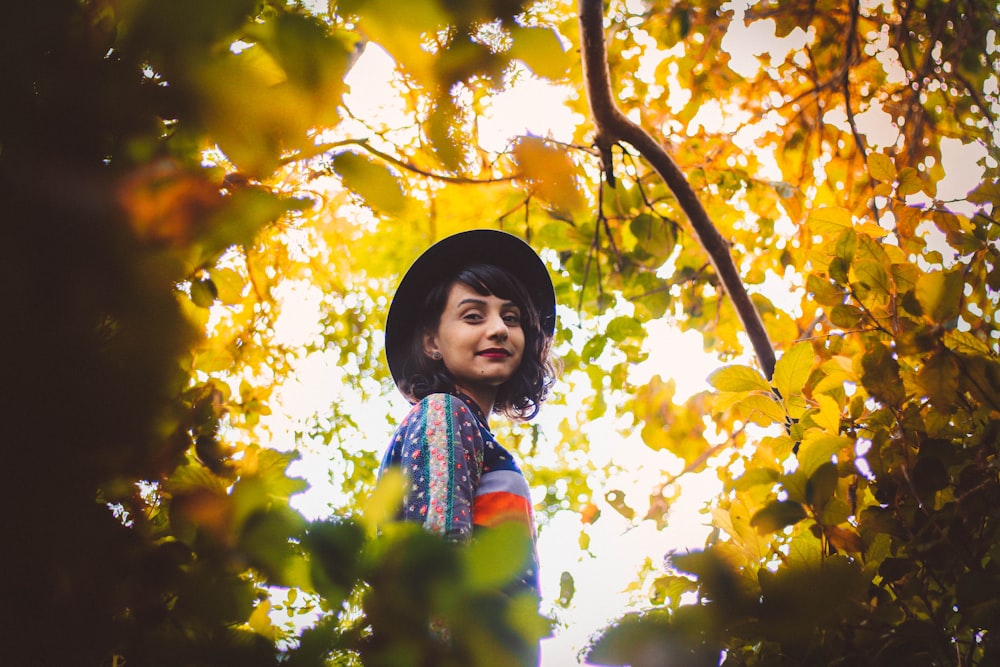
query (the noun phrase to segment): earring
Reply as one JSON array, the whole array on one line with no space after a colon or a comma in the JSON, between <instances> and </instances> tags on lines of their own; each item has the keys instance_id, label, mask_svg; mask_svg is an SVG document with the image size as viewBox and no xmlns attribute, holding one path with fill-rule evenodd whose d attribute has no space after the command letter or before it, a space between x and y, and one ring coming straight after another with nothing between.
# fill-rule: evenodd
<instances>
[{"instance_id":1,"label":"earring","mask_svg":"<svg viewBox=\"0 0 1000 667\"><path fill-rule=\"evenodd\" d=\"M435 360L439 360L442 358L442 354L440 352L436 351L432 353L432 358Z\"/></svg>"}]
</instances>

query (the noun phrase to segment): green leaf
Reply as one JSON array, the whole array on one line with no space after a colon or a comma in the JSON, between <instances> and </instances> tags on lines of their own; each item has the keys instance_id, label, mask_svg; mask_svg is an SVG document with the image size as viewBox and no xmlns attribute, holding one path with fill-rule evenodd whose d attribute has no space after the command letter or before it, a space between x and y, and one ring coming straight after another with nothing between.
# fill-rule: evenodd
<instances>
[{"instance_id":1,"label":"green leaf","mask_svg":"<svg viewBox=\"0 0 1000 667\"><path fill-rule=\"evenodd\" d=\"M857 307L849 304L838 304L831 309L829 313L830 321L837 326L846 329L853 329L857 327L864 317L864 311Z\"/></svg>"},{"instance_id":2,"label":"green leaf","mask_svg":"<svg viewBox=\"0 0 1000 667\"><path fill-rule=\"evenodd\" d=\"M570 61L557 34L553 29L544 27L527 27L515 26L511 30L513 45L509 53L510 57L521 61L538 76L553 80L563 79L569 71Z\"/></svg>"},{"instance_id":3,"label":"green leaf","mask_svg":"<svg viewBox=\"0 0 1000 667\"><path fill-rule=\"evenodd\" d=\"M332 520L314 523L309 526L303 541L311 557L311 579L318 593L324 596L328 603L342 601L354 587L360 574L360 564L362 549L365 544L365 530L361 525L353 521Z\"/></svg>"},{"instance_id":4,"label":"green leaf","mask_svg":"<svg viewBox=\"0 0 1000 667\"><path fill-rule=\"evenodd\" d=\"M807 517L805 510L800 503L789 501L773 501L762 509L755 513L750 522L751 527L755 527L759 534L764 534L776 532Z\"/></svg>"},{"instance_id":5,"label":"green leaf","mask_svg":"<svg viewBox=\"0 0 1000 667\"><path fill-rule=\"evenodd\" d=\"M404 474L396 469L388 471L381 476L374 490L365 500L361 520L369 535L374 535L380 525L389 521L400 511L407 488L407 484Z\"/></svg>"},{"instance_id":6,"label":"green leaf","mask_svg":"<svg viewBox=\"0 0 1000 667\"><path fill-rule=\"evenodd\" d=\"M807 277L806 282L806 287L808 291L819 305L833 307L842 304L846 295L846 291L831 283L827 280L814 274L810 273Z\"/></svg>"},{"instance_id":7,"label":"green leaf","mask_svg":"<svg viewBox=\"0 0 1000 667\"><path fill-rule=\"evenodd\" d=\"M835 247L835 256L843 261L843 266L850 266L854 260L858 246L858 234L852 229L845 229L838 237Z\"/></svg>"},{"instance_id":8,"label":"green leaf","mask_svg":"<svg viewBox=\"0 0 1000 667\"><path fill-rule=\"evenodd\" d=\"M224 268L222 269L212 269L210 273L211 279L217 290L218 294L218 298L223 304L230 305L234 305L240 303L243 297L243 290L246 284L242 276L237 270L230 268Z\"/></svg>"},{"instance_id":9,"label":"green leaf","mask_svg":"<svg viewBox=\"0 0 1000 667\"><path fill-rule=\"evenodd\" d=\"M565 221L559 220L553 220L543 225L532 237L533 243L542 248L548 248L558 251L568 251L575 250L583 244L590 242L590 238L581 232L579 228Z\"/></svg>"},{"instance_id":10,"label":"green leaf","mask_svg":"<svg viewBox=\"0 0 1000 667\"><path fill-rule=\"evenodd\" d=\"M948 414L952 413L957 406L959 399L959 379L960 369L953 355L949 353L936 353L927 359L917 376L919 384L936 409Z\"/></svg>"},{"instance_id":11,"label":"green leaf","mask_svg":"<svg viewBox=\"0 0 1000 667\"><path fill-rule=\"evenodd\" d=\"M645 334L641 323L635 317L629 316L620 316L610 321L605 329L608 337L617 342L621 342L628 338L641 337Z\"/></svg>"},{"instance_id":12,"label":"green leaf","mask_svg":"<svg viewBox=\"0 0 1000 667\"><path fill-rule=\"evenodd\" d=\"M881 344L875 344L861 357L861 381L867 391L873 396L891 406L898 406L905 397L905 392L899 372L899 364L889 349Z\"/></svg>"},{"instance_id":13,"label":"green leaf","mask_svg":"<svg viewBox=\"0 0 1000 667\"><path fill-rule=\"evenodd\" d=\"M586 360L591 362L598 358L602 353L607 343L608 339L607 335L598 334L588 340L581 352L581 357Z\"/></svg>"},{"instance_id":14,"label":"green leaf","mask_svg":"<svg viewBox=\"0 0 1000 667\"><path fill-rule=\"evenodd\" d=\"M466 582L473 590L500 589L512 582L521 571L523 564L528 560L532 546L531 538L526 525L513 521L507 521L483 530L478 530L475 538L463 552L464 567L467 574Z\"/></svg>"},{"instance_id":15,"label":"green leaf","mask_svg":"<svg viewBox=\"0 0 1000 667\"><path fill-rule=\"evenodd\" d=\"M957 270L951 271L941 271L923 274L916 280L915 295L925 315L935 322L944 323L958 317L960 311L964 284L961 272Z\"/></svg>"},{"instance_id":16,"label":"green leaf","mask_svg":"<svg viewBox=\"0 0 1000 667\"><path fill-rule=\"evenodd\" d=\"M852 264L856 278L854 285L859 297L866 303L871 303L873 300L882 303L888 300L892 290L892 286L889 280L888 273L883 265L875 261L859 260Z\"/></svg>"},{"instance_id":17,"label":"green leaf","mask_svg":"<svg viewBox=\"0 0 1000 667\"><path fill-rule=\"evenodd\" d=\"M209 308L214 302L218 295L216 286L211 279L207 278L193 281L190 286L190 293L192 301L198 306L204 308Z\"/></svg>"},{"instance_id":18,"label":"green leaf","mask_svg":"<svg viewBox=\"0 0 1000 667\"><path fill-rule=\"evenodd\" d=\"M278 195L262 188L251 187L238 190L227 198L227 205L217 212L211 220L207 233L202 236L201 243L207 254L220 252L234 245L239 245L247 248L252 247L258 234L265 226L291 211L308 209L311 204L309 200Z\"/></svg>"},{"instance_id":19,"label":"green leaf","mask_svg":"<svg viewBox=\"0 0 1000 667\"><path fill-rule=\"evenodd\" d=\"M458 172L465 166L466 158L460 141L461 129L457 122L460 113L452 100L448 97L438 96L435 100L426 122L426 131L428 140L433 150L433 155L447 171Z\"/></svg>"},{"instance_id":20,"label":"green leaf","mask_svg":"<svg viewBox=\"0 0 1000 667\"><path fill-rule=\"evenodd\" d=\"M821 510L832 497L837 486L838 478L837 466L831 462L826 462L819 466L809 478L806 487L806 495L808 504L816 510Z\"/></svg>"},{"instance_id":21,"label":"green leaf","mask_svg":"<svg viewBox=\"0 0 1000 667\"><path fill-rule=\"evenodd\" d=\"M744 365L729 365L713 371L708 377L709 384L719 391L732 392L741 392L760 391L771 392L771 386L758 370Z\"/></svg>"},{"instance_id":22,"label":"green leaf","mask_svg":"<svg viewBox=\"0 0 1000 667\"><path fill-rule=\"evenodd\" d=\"M796 531L789 545L787 558L789 566L804 569L819 566L822 562L825 554L821 540L809 530Z\"/></svg>"},{"instance_id":23,"label":"green leaf","mask_svg":"<svg viewBox=\"0 0 1000 667\"><path fill-rule=\"evenodd\" d=\"M849 281L849 277L850 263L843 258L839 257L834 257L829 263L827 269L830 278L838 285L846 285Z\"/></svg>"},{"instance_id":24,"label":"green leaf","mask_svg":"<svg viewBox=\"0 0 1000 667\"><path fill-rule=\"evenodd\" d=\"M360 196L370 206L377 211L393 215L400 215L406 207L407 202L399 181L394 172L385 165L353 152L345 151L333 157L332 166L342 180L345 186Z\"/></svg>"},{"instance_id":25,"label":"green leaf","mask_svg":"<svg viewBox=\"0 0 1000 667\"><path fill-rule=\"evenodd\" d=\"M967 197L970 202L980 205L1000 202L1000 183L995 180L986 180L970 191Z\"/></svg>"},{"instance_id":26,"label":"green leaf","mask_svg":"<svg viewBox=\"0 0 1000 667\"><path fill-rule=\"evenodd\" d=\"M676 240L672 226L666 221L649 214L642 213L632 219L629 226L630 231L636 239L636 248L645 255L653 258L659 262L666 260L674 250Z\"/></svg>"},{"instance_id":27,"label":"green leaf","mask_svg":"<svg viewBox=\"0 0 1000 667\"><path fill-rule=\"evenodd\" d=\"M566 609L572 601L576 592L575 581L571 573L567 571L563 571L560 576L560 592L557 600L559 605Z\"/></svg>"}]
</instances>

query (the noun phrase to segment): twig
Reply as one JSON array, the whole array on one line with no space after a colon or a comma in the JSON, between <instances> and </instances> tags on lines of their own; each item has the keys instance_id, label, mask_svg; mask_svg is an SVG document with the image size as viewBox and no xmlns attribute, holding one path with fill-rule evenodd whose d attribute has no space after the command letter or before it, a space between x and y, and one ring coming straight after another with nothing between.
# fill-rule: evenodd
<instances>
[{"instance_id":1,"label":"twig","mask_svg":"<svg viewBox=\"0 0 1000 667\"><path fill-rule=\"evenodd\" d=\"M419 167L408 161L397 158L374 147L365 139L351 139L315 145L308 150L299 152L286 157L281 162L285 164L315 157L334 149L345 146L356 146L385 161L403 169L422 176L454 184L465 185L476 185L489 184L512 181L521 178L519 174L495 178L479 179L435 173Z\"/></svg>"}]
</instances>

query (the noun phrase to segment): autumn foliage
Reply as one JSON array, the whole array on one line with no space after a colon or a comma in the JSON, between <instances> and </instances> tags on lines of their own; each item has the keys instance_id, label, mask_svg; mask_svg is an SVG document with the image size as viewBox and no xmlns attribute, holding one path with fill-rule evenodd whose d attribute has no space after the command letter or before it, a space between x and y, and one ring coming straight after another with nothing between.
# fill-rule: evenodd
<instances>
[{"instance_id":1,"label":"autumn foliage","mask_svg":"<svg viewBox=\"0 0 1000 667\"><path fill-rule=\"evenodd\" d=\"M5 573L0 609L10 664L175 665L504 665L510 632L532 639L550 631L547 618L497 592L508 575L489 541L460 551L411 526L390 523L399 485L373 482L380 442L366 440L393 392L381 355L381 323L395 278L429 241L470 226L497 226L527 238L550 263L562 309L556 342L565 372L556 404L584 395L552 434L524 425L504 429L544 496L538 516L577 511L584 527L601 520L601 510L663 526L688 473L716 470L724 490L704 508L714 528L702 550L681 553L664 543L665 567L635 575L649 602L596 634L584 657L596 665L990 665L998 661L1000 622L1000 386L998 168L998 7L987 2L813 3L612 3L600 9L615 103L675 164L725 245L775 350L774 372L758 363L712 260L672 187L637 145L596 136L581 65L579 10L569 3L352 0L322 5L252 0L49 0L8 7L0 38L0 204L6 233L0 245L0 290L4 306L3 442L7 475L2 488ZM488 145L479 122L499 93L532 76L565 86L575 124L558 137L521 136L502 147ZM606 484L613 471L588 464L584 424L603 419L680 461L681 474L663 473L647 502ZM631 373L650 348L649 325L663 321L698 332L721 363L705 391L677 403L667 374L639 384ZM274 418L297 375L319 356L343 391L283 437ZM365 98L348 83L359 56L379 47L393 60L395 113L354 112ZM289 466L318 451L330 464L330 484L340 499L322 519L308 520L292 504L308 484ZM299 340L281 335L292 289L311 290L321 319ZM566 572L556 612L585 584ZM427 632L432 622L453 628L455 642Z\"/></svg>"}]
</instances>

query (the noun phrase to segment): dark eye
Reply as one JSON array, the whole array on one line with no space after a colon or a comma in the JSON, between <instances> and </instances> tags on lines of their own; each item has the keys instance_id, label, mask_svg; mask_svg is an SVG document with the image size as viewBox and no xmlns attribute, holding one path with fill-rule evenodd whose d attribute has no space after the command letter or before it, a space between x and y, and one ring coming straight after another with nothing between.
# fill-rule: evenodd
<instances>
[{"instance_id":1,"label":"dark eye","mask_svg":"<svg viewBox=\"0 0 1000 667\"><path fill-rule=\"evenodd\" d=\"M477 321L483 319L480 313L476 311L469 311L462 316L463 319L469 321Z\"/></svg>"},{"instance_id":2,"label":"dark eye","mask_svg":"<svg viewBox=\"0 0 1000 667\"><path fill-rule=\"evenodd\" d=\"M503 318L506 323L516 325L520 323L520 318L518 314L514 313L509 313L505 315L504 314Z\"/></svg>"}]
</instances>

